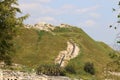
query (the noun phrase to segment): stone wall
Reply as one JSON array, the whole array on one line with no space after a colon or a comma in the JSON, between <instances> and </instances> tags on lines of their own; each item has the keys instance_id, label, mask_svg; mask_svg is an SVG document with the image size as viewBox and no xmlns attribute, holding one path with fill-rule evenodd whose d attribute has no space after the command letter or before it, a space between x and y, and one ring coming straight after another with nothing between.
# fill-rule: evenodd
<instances>
[{"instance_id":1,"label":"stone wall","mask_svg":"<svg viewBox=\"0 0 120 80\"><path fill-rule=\"evenodd\" d=\"M78 56L76 55L78 55L80 50L78 46L76 45L77 44L72 42L74 41L68 41L67 44L67 49L63 51L60 51L60 52L56 59L55 60L55 64L59 64L61 67L65 67L69 61L69 60L74 58Z\"/></svg>"}]
</instances>

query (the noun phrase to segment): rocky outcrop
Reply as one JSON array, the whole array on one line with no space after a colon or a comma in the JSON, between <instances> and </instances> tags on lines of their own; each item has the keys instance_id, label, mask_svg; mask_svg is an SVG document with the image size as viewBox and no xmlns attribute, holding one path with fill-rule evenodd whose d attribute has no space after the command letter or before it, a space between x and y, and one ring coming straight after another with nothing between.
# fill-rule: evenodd
<instances>
[{"instance_id":1,"label":"rocky outcrop","mask_svg":"<svg viewBox=\"0 0 120 80\"><path fill-rule=\"evenodd\" d=\"M42 22L32 25L28 25L30 24L24 25L26 26L24 27L29 29L30 28L34 28L39 30L50 31L54 30L55 28L55 26L44 22ZM62 28L68 28L72 25L64 24L60 24L59 27Z\"/></svg>"},{"instance_id":2,"label":"rocky outcrop","mask_svg":"<svg viewBox=\"0 0 120 80\"><path fill-rule=\"evenodd\" d=\"M77 46L75 42L74 44L72 40L70 41L68 41L67 44L67 49L63 51L60 51L60 52L56 59L55 60L55 64L59 64L61 67L65 67L69 61L69 60L74 58L78 56L80 50L78 46Z\"/></svg>"},{"instance_id":3,"label":"rocky outcrop","mask_svg":"<svg viewBox=\"0 0 120 80\"><path fill-rule=\"evenodd\" d=\"M32 25L28 25L30 24L25 25L26 28L33 28L41 30L49 31L54 30L55 27L53 25L43 22L39 23Z\"/></svg>"},{"instance_id":4,"label":"rocky outcrop","mask_svg":"<svg viewBox=\"0 0 120 80\"><path fill-rule=\"evenodd\" d=\"M108 73L115 76L119 76L120 78L120 72L111 72L109 71Z\"/></svg>"},{"instance_id":5,"label":"rocky outcrop","mask_svg":"<svg viewBox=\"0 0 120 80\"><path fill-rule=\"evenodd\" d=\"M67 28L71 26L67 24L66 24L60 24L61 29L62 28Z\"/></svg>"}]
</instances>

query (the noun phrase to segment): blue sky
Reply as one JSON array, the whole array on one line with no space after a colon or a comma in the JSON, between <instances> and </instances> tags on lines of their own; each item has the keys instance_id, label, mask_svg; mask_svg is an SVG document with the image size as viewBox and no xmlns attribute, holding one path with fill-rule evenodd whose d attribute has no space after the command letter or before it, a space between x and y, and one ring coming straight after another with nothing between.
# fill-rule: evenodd
<instances>
[{"instance_id":1,"label":"blue sky","mask_svg":"<svg viewBox=\"0 0 120 80\"><path fill-rule=\"evenodd\" d=\"M116 14L116 13L112 11L112 8L117 6L119 0L19 0L20 7L22 10L23 14L27 14L26 13L30 14L30 16L25 22L25 23L30 24L34 24L40 22L45 22L50 23L56 25L58 25L62 23L65 23L77 26L81 28L89 35L94 39L98 41L102 41L110 45L114 43L116 35L120 30L118 28L117 30L111 29L110 30L109 25L114 23L117 21Z\"/></svg>"}]
</instances>

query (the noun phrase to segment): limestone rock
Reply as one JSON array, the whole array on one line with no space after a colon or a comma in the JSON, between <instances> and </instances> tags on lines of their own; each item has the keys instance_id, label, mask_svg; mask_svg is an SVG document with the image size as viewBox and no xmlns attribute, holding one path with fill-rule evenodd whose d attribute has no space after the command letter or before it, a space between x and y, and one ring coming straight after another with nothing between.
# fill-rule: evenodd
<instances>
[{"instance_id":1,"label":"limestone rock","mask_svg":"<svg viewBox=\"0 0 120 80\"><path fill-rule=\"evenodd\" d=\"M40 22L42 23L38 23L33 25L28 25L30 24L25 25L26 28L33 28L41 30L50 31L55 29L56 28L52 25L44 22Z\"/></svg>"}]
</instances>

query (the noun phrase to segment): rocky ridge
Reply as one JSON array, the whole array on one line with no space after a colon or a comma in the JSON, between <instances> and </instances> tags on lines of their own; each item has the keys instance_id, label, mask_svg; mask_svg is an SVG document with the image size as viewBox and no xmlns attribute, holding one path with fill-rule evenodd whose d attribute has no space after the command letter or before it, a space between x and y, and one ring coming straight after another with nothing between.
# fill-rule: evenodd
<instances>
[{"instance_id":1,"label":"rocky ridge","mask_svg":"<svg viewBox=\"0 0 120 80\"><path fill-rule=\"evenodd\" d=\"M33 25L28 25L30 24L25 25L25 28L33 28L46 31L51 31L55 29L55 26L51 24L49 24L45 22L41 22ZM71 25L65 24L60 24L59 27L64 28L64 27L67 28Z\"/></svg>"}]
</instances>

